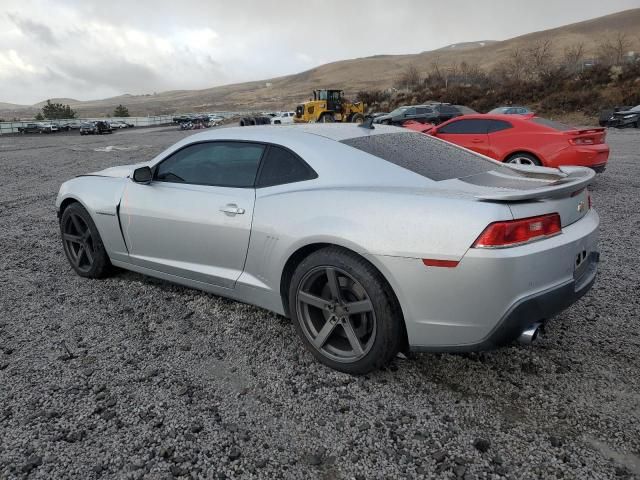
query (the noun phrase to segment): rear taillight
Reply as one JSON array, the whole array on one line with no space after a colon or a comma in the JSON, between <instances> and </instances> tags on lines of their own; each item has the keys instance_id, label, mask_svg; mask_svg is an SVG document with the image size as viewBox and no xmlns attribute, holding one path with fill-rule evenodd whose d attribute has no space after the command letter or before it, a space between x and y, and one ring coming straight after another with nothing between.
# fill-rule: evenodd
<instances>
[{"instance_id":1,"label":"rear taillight","mask_svg":"<svg viewBox=\"0 0 640 480\"><path fill-rule=\"evenodd\" d=\"M495 222L486 227L479 237L477 238L472 247L477 248L499 248L515 246L553 236L561 233L561 222L559 214L555 213L546 215L515 220Z\"/></svg>"},{"instance_id":2,"label":"rear taillight","mask_svg":"<svg viewBox=\"0 0 640 480\"><path fill-rule=\"evenodd\" d=\"M596 143L595 139L592 137L577 137L579 138L570 139L570 143L576 145L592 145Z\"/></svg>"}]
</instances>

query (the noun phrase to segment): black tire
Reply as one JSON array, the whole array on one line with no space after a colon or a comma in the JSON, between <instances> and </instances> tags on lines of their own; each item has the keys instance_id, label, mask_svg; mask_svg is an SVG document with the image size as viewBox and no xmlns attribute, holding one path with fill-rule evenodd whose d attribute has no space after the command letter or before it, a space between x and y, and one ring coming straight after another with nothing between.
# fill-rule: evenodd
<instances>
[{"instance_id":1,"label":"black tire","mask_svg":"<svg viewBox=\"0 0 640 480\"><path fill-rule=\"evenodd\" d=\"M334 123L335 121L335 119L332 113L326 113L322 114L318 121L320 123Z\"/></svg>"},{"instance_id":2,"label":"black tire","mask_svg":"<svg viewBox=\"0 0 640 480\"><path fill-rule=\"evenodd\" d=\"M353 123L362 124L364 121L364 117L363 115L359 113L355 113L351 118L351 122Z\"/></svg>"},{"instance_id":3,"label":"black tire","mask_svg":"<svg viewBox=\"0 0 640 480\"><path fill-rule=\"evenodd\" d=\"M80 276L90 278L102 278L108 275L112 267L97 228L90 215L83 206L78 203L73 203L64 210L60 219L60 228L64 252L74 271Z\"/></svg>"},{"instance_id":4,"label":"black tire","mask_svg":"<svg viewBox=\"0 0 640 480\"><path fill-rule=\"evenodd\" d=\"M403 322L392 293L379 272L368 262L361 257L347 250L337 247L328 247L313 252L296 267L289 288L289 310L292 321L305 346L322 363L338 371L358 375L365 374L388 364L396 355L403 344L404 334ZM355 302L360 302L363 312L349 313L349 308L356 309ZM320 300L323 307L308 303L310 297ZM335 301L334 291L341 297L339 301ZM334 275L335 282L329 282L330 275ZM354 348L354 335L359 349ZM315 346L312 339L320 343L319 347ZM323 331L329 332L323 336Z\"/></svg>"},{"instance_id":5,"label":"black tire","mask_svg":"<svg viewBox=\"0 0 640 480\"><path fill-rule=\"evenodd\" d=\"M509 163L513 164L535 166L542 166L542 164L538 158L533 155L526 153L515 153L507 158L504 163Z\"/></svg>"}]
</instances>

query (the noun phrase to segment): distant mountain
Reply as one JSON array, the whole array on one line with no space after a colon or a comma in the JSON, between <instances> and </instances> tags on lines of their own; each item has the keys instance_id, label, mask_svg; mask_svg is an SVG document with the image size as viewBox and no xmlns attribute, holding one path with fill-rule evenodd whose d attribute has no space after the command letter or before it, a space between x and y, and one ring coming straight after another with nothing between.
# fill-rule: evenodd
<instances>
[{"instance_id":1,"label":"distant mountain","mask_svg":"<svg viewBox=\"0 0 640 480\"><path fill-rule=\"evenodd\" d=\"M332 87L343 88L349 96L365 89L384 89L392 86L400 71L409 65L414 65L423 73L429 71L434 61L442 65L464 62L478 65L482 68L490 68L507 58L514 48L525 48L536 42L551 40L555 55L561 55L567 46L583 43L587 56L595 53L601 41L620 32L625 33L634 44L632 49L640 51L640 8L521 36L503 41L483 41L454 44L432 51L406 55L379 55L330 63L300 73L269 79L222 86L200 90L178 90L149 95L125 95L101 100L83 101L64 99L63 103L68 103L83 116L109 115L120 102L127 106L132 115L141 115L196 111L237 110L291 109L299 102L309 98L314 89ZM0 105L0 116L19 115L23 116L32 115L39 109L38 105L5 108Z\"/></svg>"}]
</instances>

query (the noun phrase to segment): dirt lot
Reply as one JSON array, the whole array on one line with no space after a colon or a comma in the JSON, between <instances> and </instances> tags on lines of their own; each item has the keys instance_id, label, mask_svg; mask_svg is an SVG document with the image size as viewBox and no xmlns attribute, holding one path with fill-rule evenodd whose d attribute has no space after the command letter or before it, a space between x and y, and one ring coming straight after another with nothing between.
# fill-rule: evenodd
<instances>
[{"instance_id":1,"label":"dirt lot","mask_svg":"<svg viewBox=\"0 0 640 480\"><path fill-rule=\"evenodd\" d=\"M601 215L601 268L595 288L575 306L554 320L538 344L473 355L424 354L398 361L388 369L359 379L327 370L304 351L289 321L260 309L122 271L104 281L81 279L68 266L59 240L54 201L60 183L76 174L147 159L189 133L151 128L144 131L123 131L102 138L64 135L0 137L0 478L164 478L175 476L214 478L461 478L465 479L640 478L640 271L638 260L640 249L640 135L637 131L609 132L613 154L607 172L599 176L593 188L594 205Z\"/></svg>"}]
</instances>

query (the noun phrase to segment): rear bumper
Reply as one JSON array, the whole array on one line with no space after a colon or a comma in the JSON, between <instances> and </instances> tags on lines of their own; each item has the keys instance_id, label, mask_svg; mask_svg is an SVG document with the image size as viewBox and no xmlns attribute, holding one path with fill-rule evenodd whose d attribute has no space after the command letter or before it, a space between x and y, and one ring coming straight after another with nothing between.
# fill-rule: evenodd
<instances>
[{"instance_id":1,"label":"rear bumper","mask_svg":"<svg viewBox=\"0 0 640 480\"><path fill-rule=\"evenodd\" d=\"M608 160L610 152L610 147L606 144L598 144L600 145L582 146L575 146L567 148L561 151L547 162L547 166L556 167L569 165L589 167L594 169L599 168L604 168Z\"/></svg>"},{"instance_id":2,"label":"rear bumper","mask_svg":"<svg viewBox=\"0 0 640 480\"><path fill-rule=\"evenodd\" d=\"M505 316L500 320L495 328L487 338L476 344L438 348L419 346L413 346L410 350L420 352L438 351L454 352L485 351L495 349L509 344L515 341L521 334L525 330L536 324L543 324L573 304L589 291L595 282L599 252L592 252L589 258L589 265L582 277L564 284L533 295L517 302Z\"/></svg>"},{"instance_id":3,"label":"rear bumper","mask_svg":"<svg viewBox=\"0 0 640 480\"><path fill-rule=\"evenodd\" d=\"M564 228L561 235L517 247L501 249L469 249L455 268L426 267L420 259L397 257L373 256L372 260L391 284L402 308L410 348L415 351L473 351L491 349L509 342L534 323L544 322L575 302L591 288L596 274L598 259L598 234L599 218L595 210L591 210L583 218ZM581 259L576 268L578 255Z\"/></svg>"}]
</instances>

